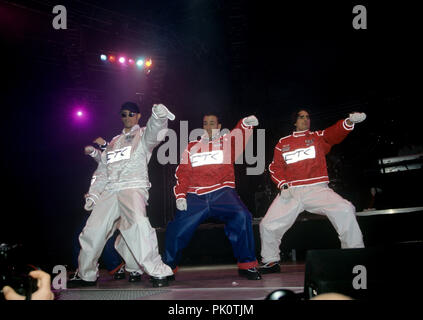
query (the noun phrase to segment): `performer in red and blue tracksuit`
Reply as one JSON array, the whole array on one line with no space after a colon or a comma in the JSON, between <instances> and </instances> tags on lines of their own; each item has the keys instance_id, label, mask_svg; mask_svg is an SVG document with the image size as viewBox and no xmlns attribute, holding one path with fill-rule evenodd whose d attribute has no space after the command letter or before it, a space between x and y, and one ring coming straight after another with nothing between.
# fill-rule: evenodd
<instances>
[{"instance_id":1,"label":"performer in red and blue tracksuit","mask_svg":"<svg viewBox=\"0 0 423 320\"><path fill-rule=\"evenodd\" d=\"M198 226L205 220L209 218L215 218L225 223L225 233L231 242L235 258L238 262L238 274L251 280L257 280L262 279L257 269L258 264L255 253L255 247L252 226L252 215L239 197L235 189L234 163L238 156L244 151L245 145L252 133L252 127L259 125L256 116L250 116L240 120L235 128L229 133L224 135L220 134L221 125L217 116L213 114L209 114L203 117L203 128L206 132L199 141L190 142L183 153L181 162L176 170L177 183L174 189L177 209L173 220L168 223L166 231L166 241L164 257L164 262L175 271L180 260L182 251L188 244Z\"/></svg>"}]
</instances>

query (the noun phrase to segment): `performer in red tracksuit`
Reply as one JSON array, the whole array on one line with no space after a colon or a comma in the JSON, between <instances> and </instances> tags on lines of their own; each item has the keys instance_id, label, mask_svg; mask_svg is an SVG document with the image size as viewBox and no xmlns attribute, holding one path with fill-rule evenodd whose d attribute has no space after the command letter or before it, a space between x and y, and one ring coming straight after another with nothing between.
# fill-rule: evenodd
<instances>
[{"instance_id":1,"label":"performer in red tracksuit","mask_svg":"<svg viewBox=\"0 0 423 320\"><path fill-rule=\"evenodd\" d=\"M280 272L279 262L280 258L280 246L281 240L286 231L292 226L299 214L303 211L319 214L326 215L338 233L342 248L360 248L364 247L362 234L355 216L355 207L348 201L344 199L327 186L329 181L325 157L333 145L340 143L353 129L355 124L363 121L367 116L363 113L352 113L346 120L340 120L330 127L322 131L310 131L310 120L309 113L302 108L295 115L294 120L296 129L291 135L281 138L274 149L274 161L268 166L273 181L280 190L279 195L275 198L261 222L259 227L261 240L261 248L262 264L259 269L261 273L267 273Z\"/></svg>"},{"instance_id":2,"label":"performer in red tracksuit","mask_svg":"<svg viewBox=\"0 0 423 320\"><path fill-rule=\"evenodd\" d=\"M237 194L235 188L234 162L244 149L244 137L247 142L251 135L253 126L259 125L256 116L250 116L240 120L235 128L228 134L220 135L220 126L217 116L210 114L203 117L203 128L206 132L199 141L190 142L182 155L182 160L176 170L177 183L174 189L177 210L174 219L167 224L164 260L172 269L176 269L181 257L181 252L188 244L200 223L209 218L217 218L225 223L225 232L232 245L234 255L238 262L238 274L251 280L257 280L262 279L257 269L258 263L256 258L252 224L252 216Z\"/></svg>"}]
</instances>

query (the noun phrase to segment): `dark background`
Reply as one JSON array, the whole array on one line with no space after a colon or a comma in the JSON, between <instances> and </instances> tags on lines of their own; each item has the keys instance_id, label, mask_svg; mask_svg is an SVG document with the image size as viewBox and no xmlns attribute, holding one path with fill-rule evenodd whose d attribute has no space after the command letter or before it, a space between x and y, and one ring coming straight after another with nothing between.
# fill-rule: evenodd
<instances>
[{"instance_id":1,"label":"dark background","mask_svg":"<svg viewBox=\"0 0 423 320\"><path fill-rule=\"evenodd\" d=\"M355 205L358 212L368 207L370 186L382 189L376 209L412 207L422 205L420 189L414 185L421 179L421 170L385 175L380 174L378 159L397 156L401 148L411 143L421 146L421 102L416 97L421 88L418 12L408 1L398 4L358 2L297 1L293 4L274 2L206 0L150 1L63 1L68 13L67 30L56 30L52 28L54 2L48 1L6 1L0 0L1 70L2 146L1 169L3 179L0 242L21 243L36 253L38 259L56 264L69 264L71 246L70 241L86 213L83 209L83 198L96 165L94 161L83 154L83 148L99 135L108 140L120 133L122 126L118 114L120 103L129 100L140 102L143 111L142 126L150 115L152 103L163 102L178 119L168 125L179 133L179 120L188 120L190 130L201 126L201 115L206 110L218 110L224 127L231 129L240 118L254 113L260 121L259 129L266 129L266 168L272 159L274 146L279 138L293 131L288 117L294 109L301 106L311 109L312 129L323 129L354 111L366 112L368 119L356 127L343 143L334 147L327 160L332 187ZM153 226L163 228L172 216L174 208L173 187L175 165L159 165L154 154L150 163L151 192L148 213ZM255 218L263 216L276 191L266 171L262 176L245 176L245 164L236 167L238 192ZM153 60L152 73L147 74L106 65L99 60L99 53L111 51L151 56ZM358 4L367 6L368 30L354 30L352 8ZM73 116L77 106L83 106L86 117L78 122ZM258 206L256 199L267 186L270 195Z\"/></svg>"}]
</instances>

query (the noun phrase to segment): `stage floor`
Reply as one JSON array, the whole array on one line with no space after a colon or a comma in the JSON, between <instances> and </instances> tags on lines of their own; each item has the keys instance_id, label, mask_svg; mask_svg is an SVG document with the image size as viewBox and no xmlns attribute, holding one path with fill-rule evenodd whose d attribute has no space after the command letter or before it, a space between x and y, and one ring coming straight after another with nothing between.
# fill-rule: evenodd
<instances>
[{"instance_id":1,"label":"stage floor","mask_svg":"<svg viewBox=\"0 0 423 320\"><path fill-rule=\"evenodd\" d=\"M128 273L125 280L115 280L104 270L100 270L100 277L95 287L62 290L54 292L57 300L264 300L268 294L278 289L288 289L297 293L303 293L305 264L300 262L287 262L282 265L282 273L262 275L262 280L248 280L237 275L237 265L196 266L190 267L180 267L174 281L170 282L170 286L161 288L153 288L146 275L144 275L142 281L137 283L128 283Z\"/></svg>"}]
</instances>

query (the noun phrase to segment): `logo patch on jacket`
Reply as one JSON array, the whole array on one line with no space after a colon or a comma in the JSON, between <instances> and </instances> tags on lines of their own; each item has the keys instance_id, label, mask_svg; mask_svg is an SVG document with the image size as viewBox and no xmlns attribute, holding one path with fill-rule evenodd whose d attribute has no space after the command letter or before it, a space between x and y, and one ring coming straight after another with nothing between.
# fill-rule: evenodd
<instances>
[{"instance_id":1,"label":"logo patch on jacket","mask_svg":"<svg viewBox=\"0 0 423 320\"><path fill-rule=\"evenodd\" d=\"M314 139L306 139L305 142L307 146L309 146L313 144L314 143Z\"/></svg>"},{"instance_id":2,"label":"logo patch on jacket","mask_svg":"<svg viewBox=\"0 0 423 320\"><path fill-rule=\"evenodd\" d=\"M107 152L107 159L106 157L107 164L112 163L123 160L129 159L131 154L131 150L132 146L128 146L123 148Z\"/></svg>"},{"instance_id":3,"label":"logo patch on jacket","mask_svg":"<svg viewBox=\"0 0 423 320\"><path fill-rule=\"evenodd\" d=\"M223 162L223 151L221 150L216 150L214 151L208 152L196 153L192 155L190 155L190 160L193 168L194 167L215 164L222 164Z\"/></svg>"},{"instance_id":4,"label":"logo patch on jacket","mask_svg":"<svg viewBox=\"0 0 423 320\"><path fill-rule=\"evenodd\" d=\"M127 135L129 136L125 136L125 142L130 142L134 139L135 135Z\"/></svg>"},{"instance_id":5,"label":"logo patch on jacket","mask_svg":"<svg viewBox=\"0 0 423 320\"><path fill-rule=\"evenodd\" d=\"M295 163L303 160L315 158L316 154L314 145L310 147L297 149L293 151L282 153L282 156L287 164Z\"/></svg>"}]
</instances>

